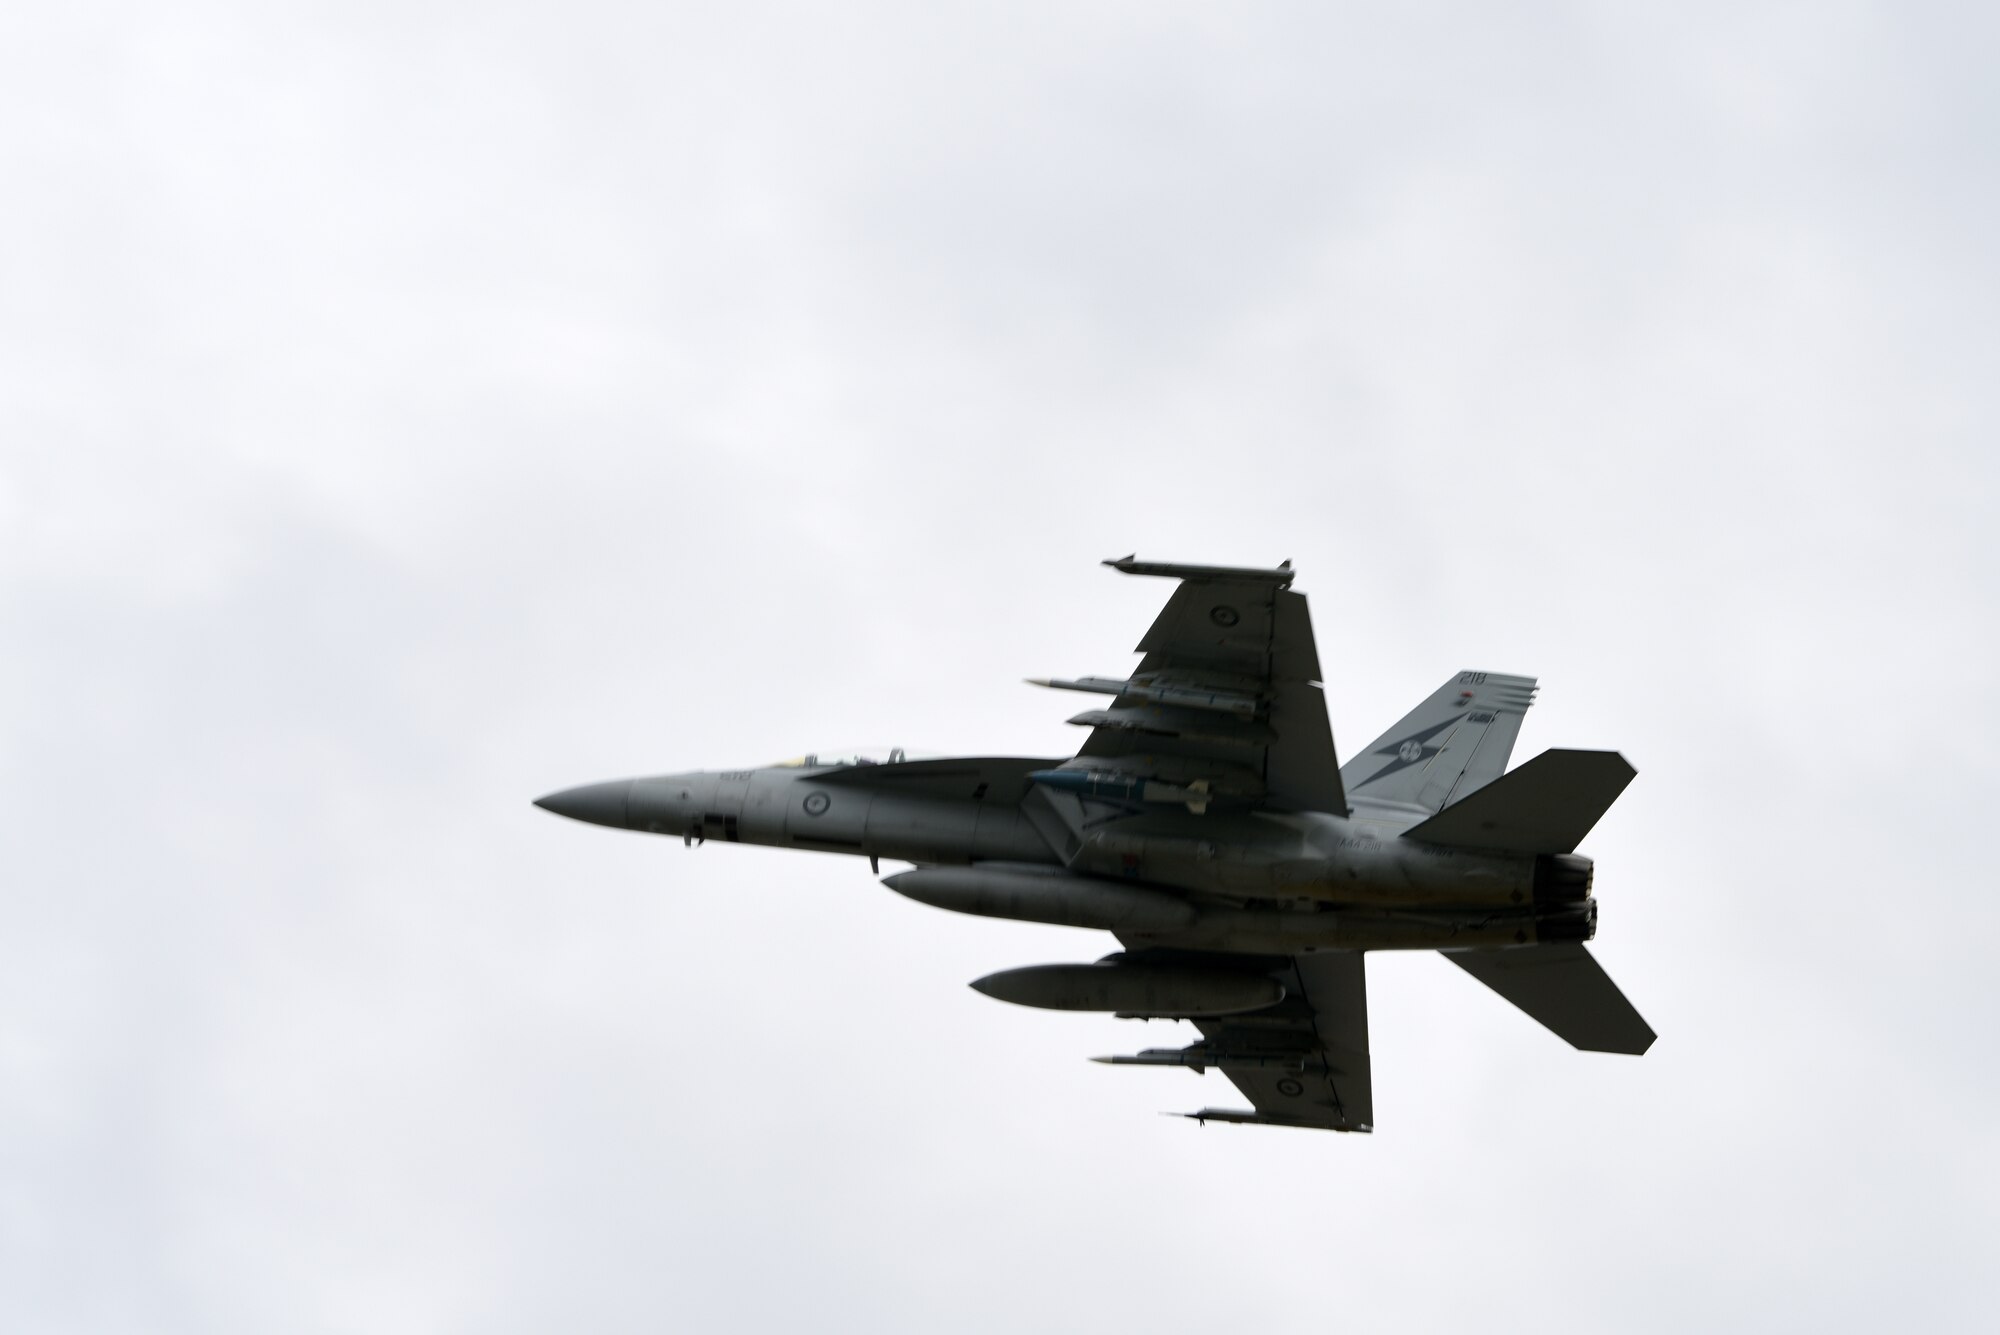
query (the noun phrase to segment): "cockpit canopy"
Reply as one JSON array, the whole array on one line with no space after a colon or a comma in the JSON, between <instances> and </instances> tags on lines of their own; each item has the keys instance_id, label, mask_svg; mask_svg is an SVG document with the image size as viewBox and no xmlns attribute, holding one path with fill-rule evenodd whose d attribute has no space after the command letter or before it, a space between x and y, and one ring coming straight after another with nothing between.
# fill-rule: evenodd
<instances>
[{"instance_id":1,"label":"cockpit canopy","mask_svg":"<svg viewBox=\"0 0 2000 1335\"><path fill-rule=\"evenodd\" d=\"M928 753L913 753L901 747L870 746L813 752L777 762L770 768L798 768L843 767L901 763L912 758L919 758Z\"/></svg>"}]
</instances>

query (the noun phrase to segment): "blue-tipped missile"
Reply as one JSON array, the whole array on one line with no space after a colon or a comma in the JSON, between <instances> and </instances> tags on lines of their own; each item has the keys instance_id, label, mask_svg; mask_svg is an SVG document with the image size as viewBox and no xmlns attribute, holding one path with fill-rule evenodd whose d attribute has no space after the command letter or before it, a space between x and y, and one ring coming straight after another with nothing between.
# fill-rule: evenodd
<instances>
[{"instance_id":1,"label":"blue-tipped missile","mask_svg":"<svg viewBox=\"0 0 2000 1335\"><path fill-rule=\"evenodd\" d=\"M1205 813L1213 794L1209 780L1196 780L1186 784L1177 784L1119 772L1061 768L1031 772L1027 777L1033 782L1054 789L1106 800L1181 804L1196 816Z\"/></svg>"}]
</instances>

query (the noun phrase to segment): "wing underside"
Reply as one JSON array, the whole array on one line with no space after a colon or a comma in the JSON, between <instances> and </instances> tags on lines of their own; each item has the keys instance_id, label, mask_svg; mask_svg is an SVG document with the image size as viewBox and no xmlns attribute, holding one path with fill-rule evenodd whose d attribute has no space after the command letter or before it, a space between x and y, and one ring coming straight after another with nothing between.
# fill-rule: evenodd
<instances>
[{"instance_id":1,"label":"wing underside","mask_svg":"<svg viewBox=\"0 0 2000 1335\"><path fill-rule=\"evenodd\" d=\"M1128 573L1178 576L1181 581L1138 647L1144 658L1128 680L1057 683L1115 695L1113 702L1069 720L1093 729L1072 766L1128 774L1246 805L1345 814L1348 809L1320 682L1321 674L1306 598L1290 590L1290 569L1253 570L1141 563L1128 559L1109 563Z\"/></svg>"},{"instance_id":2,"label":"wing underside","mask_svg":"<svg viewBox=\"0 0 2000 1335\"><path fill-rule=\"evenodd\" d=\"M1201 1120L1368 1132L1373 1121L1364 960L1361 952L1329 951L1286 957L1212 956L1210 962L1231 969L1260 965L1287 988L1285 999L1276 1006L1246 1014L1194 1020L1204 1038L1179 1054L1177 1064L1220 1070L1251 1103L1251 1109L1206 1108L1186 1116ZM1189 952L1171 952L1176 964L1200 964L1203 958Z\"/></svg>"}]
</instances>

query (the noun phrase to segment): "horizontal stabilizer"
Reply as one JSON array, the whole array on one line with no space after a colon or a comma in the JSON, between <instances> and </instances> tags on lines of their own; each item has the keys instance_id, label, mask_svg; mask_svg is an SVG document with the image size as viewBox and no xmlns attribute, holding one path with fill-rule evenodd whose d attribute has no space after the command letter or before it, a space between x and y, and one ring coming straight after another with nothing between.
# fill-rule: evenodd
<instances>
[{"instance_id":1,"label":"horizontal stabilizer","mask_svg":"<svg viewBox=\"0 0 2000 1335\"><path fill-rule=\"evenodd\" d=\"M1483 951L1449 951L1440 953L1576 1048L1589 1051L1643 1054L1656 1039L1653 1031L1581 943L1559 943Z\"/></svg>"},{"instance_id":2,"label":"horizontal stabilizer","mask_svg":"<svg viewBox=\"0 0 2000 1335\"><path fill-rule=\"evenodd\" d=\"M1441 845L1516 853L1570 853L1637 774L1618 752L1549 750L1406 831L1404 837Z\"/></svg>"}]
</instances>

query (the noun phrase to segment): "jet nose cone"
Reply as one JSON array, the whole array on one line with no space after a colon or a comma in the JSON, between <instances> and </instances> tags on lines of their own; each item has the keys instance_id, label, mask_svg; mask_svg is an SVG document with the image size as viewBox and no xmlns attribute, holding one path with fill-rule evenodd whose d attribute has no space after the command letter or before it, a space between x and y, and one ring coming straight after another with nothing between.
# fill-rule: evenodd
<instances>
[{"instance_id":1,"label":"jet nose cone","mask_svg":"<svg viewBox=\"0 0 2000 1335\"><path fill-rule=\"evenodd\" d=\"M631 779L584 785L555 792L536 799L534 805L559 815L580 821L622 829L630 829L629 816Z\"/></svg>"}]
</instances>

